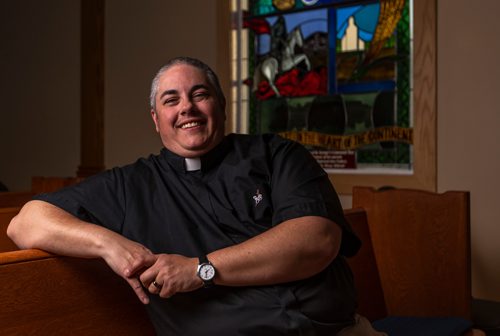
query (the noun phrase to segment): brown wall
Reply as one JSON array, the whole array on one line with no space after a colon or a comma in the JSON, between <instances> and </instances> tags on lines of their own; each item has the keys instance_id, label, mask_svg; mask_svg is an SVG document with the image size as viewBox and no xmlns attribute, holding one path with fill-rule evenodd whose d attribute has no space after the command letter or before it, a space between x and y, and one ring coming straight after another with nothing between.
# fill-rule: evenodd
<instances>
[{"instance_id":1,"label":"brown wall","mask_svg":"<svg viewBox=\"0 0 500 336\"><path fill-rule=\"evenodd\" d=\"M0 5L0 102L0 180L12 190L24 190L28 188L31 174L50 175L74 175L79 162L79 124L80 96L79 77L80 79L79 1L55 0L38 1L34 0L17 1L13 0L1 0Z\"/></svg>"},{"instance_id":2,"label":"brown wall","mask_svg":"<svg viewBox=\"0 0 500 336\"><path fill-rule=\"evenodd\" d=\"M470 1L466 0L439 0L438 5L438 186L439 191L454 189L471 190L472 273L473 293L477 298L493 298L500 302L500 205L498 192L500 188L500 80L500 22L497 17L500 10L500 2L496 0Z\"/></svg>"},{"instance_id":3,"label":"brown wall","mask_svg":"<svg viewBox=\"0 0 500 336\"><path fill-rule=\"evenodd\" d=\"M184 55L200 58L215 68L217 50L215 46L216 22L216 9L212 1L201 0L179 1L150 0L138 1L106 0L106 98L105 165L109 167L130 162L138 157L158 152L161 145L150 116L149 99L149 91L151 79L164 62L172 57Z\"/></svg>"}]
</instances>

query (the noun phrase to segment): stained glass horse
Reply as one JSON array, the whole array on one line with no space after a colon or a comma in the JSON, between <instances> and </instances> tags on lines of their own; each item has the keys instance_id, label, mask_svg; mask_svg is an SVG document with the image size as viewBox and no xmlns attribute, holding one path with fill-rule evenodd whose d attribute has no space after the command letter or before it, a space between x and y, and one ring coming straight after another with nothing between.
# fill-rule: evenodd
<instances>
[{"instance_id":1,"label":"stained glass horse","mask_svg":"<svg viewBox=\"0 0 500 336\"><path fill-rule=\"evenodd\" d=\"M304 63L307 71L309 71L311 67L309 59L305 53L300 53L296 54L295 51L296 46L301 47L303 46L303 36L300 27L295 27L287 36L286 41L282 41L281 45L281 49L278 53L279 57L275 57L270 55L264 58L258 65L254 73L253 89L255 92L258 88L259 83L262 79L262 75L267 80L270 86L275 93L277 97L282 96L275 84L276 76L280 73L288 71L300 64Z\"/></svg>"}]
</instances>

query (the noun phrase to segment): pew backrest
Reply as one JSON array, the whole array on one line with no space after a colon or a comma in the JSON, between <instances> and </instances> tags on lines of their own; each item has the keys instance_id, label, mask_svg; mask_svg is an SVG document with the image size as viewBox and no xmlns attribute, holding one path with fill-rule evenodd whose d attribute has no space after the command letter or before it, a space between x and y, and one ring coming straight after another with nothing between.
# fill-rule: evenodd
<instances>
[{"instance_id":1,"label":"pew backrest","mask_svg":"<svg viewBox=\"0 0 500 336\"><path fill-rule=\"evenodd\" d=\"M358 296L358 313L373 321L383 318L387 316L387 311L381 281L379 274L372 242L369 229L366 212L361 208L356 208L352 209L348 209L344 211L344 216L351 226L353 230L362 242L362 246L356 255L346 259L354 275L354 280Z\"/></svg>"},{"instance_id":2,"label":"pew backrest","mask_svg":"<svg viewBox=\"0 0 500 336\"><path fill-rule=\"evenodd\" d=\"M76 184L83 180L85 178L75 177L67 177L37 176L33 176L32 179L31 191L37 194L40 193L44 193L56 191L62 188Z\"/></svg>"},{"instance_id":3,"label":"pew backrest","mask_svg":"<svg viewBox=\"0 0 500 336\"><path fill-rule=\"evenodd\" d=\"M392 189L376 190L370 187L353 187L353 207L362 207L366 212L367 217L388 313L393 316L457 316L470 320L472 292L471 288L470 255L470 196L468 191L450 191L439 193L410 189Z\"/></svg>"},{"instance_id":4,"label":"pew backrest","mask_svg":"<svg viewBox=\"0 0 500 336\"><path fill-rule=\"evenodd\" d=\"M127 283L113 272L101 259L85 259L56 256L37 250L20 250L16 251L0 253L0 283L2 287L0 294L0 335L7 336L30 335L83 335L87 336L100 335L154 335L154 331L144 308Z\"/></svg>"},{"instance_id":5,"label":"pew backrest","mask_svg":"<svg viewBox=\"0 0 500 336\"><path fill-rule=\"evenodd\" d=\"M23 205L30 200L34 196L34 192L30 191L24 191L20 192L0 192L0 208L15 207L19 207Z\"/></svg>"}]
</instances>

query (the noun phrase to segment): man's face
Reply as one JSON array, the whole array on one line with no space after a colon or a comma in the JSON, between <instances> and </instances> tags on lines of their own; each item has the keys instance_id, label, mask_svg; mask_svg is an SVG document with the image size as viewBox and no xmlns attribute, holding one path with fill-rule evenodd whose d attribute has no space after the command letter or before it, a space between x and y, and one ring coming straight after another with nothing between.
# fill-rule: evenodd
<instances>
[{"instance_id":1,"label":"man's face","mask_svg":"<svg viewBox=\"0 0 500 336\"><path fill-rule=\"evenodd\" d=\"M219 102L214 89L209 83L204 73L199 69L190 65L178 64L167 69L160 77L158 91L155 98L156 106L156 111L151 111L152 117L156 127L156 131L159 133L164 146L171 151L182 157L197 157L206 153L216 146L224 138L225 107L223 102Z\"/></svg>"}]
</instances>

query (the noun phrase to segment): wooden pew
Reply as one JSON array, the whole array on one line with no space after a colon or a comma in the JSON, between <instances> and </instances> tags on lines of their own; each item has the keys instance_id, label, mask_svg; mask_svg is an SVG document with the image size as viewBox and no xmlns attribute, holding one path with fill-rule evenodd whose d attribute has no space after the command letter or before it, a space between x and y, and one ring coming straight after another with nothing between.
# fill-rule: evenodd
<instances>
[{"instance_id":1,"label":"wooden pew","mask_svg":"<svg viewBox=\"0 0 500 336\"><path fill-rule=\"evenodd\" d=\"M134 335L154 335L154 331L143 306L125 281L112 272L103 261L95 259L85 259L55 256L39 250L22 250L18 251L0 253L0 283L2 287L0 291L0 335L7 336L30 335L83 335L87 336L100 335Z\"/></svg>"},{"instance_id":2,"label":"wooden pew","mask_svg":"<svg viewBox=\"0 0 500 336\"><path fill-rule=\"evenodd\" d=\"M0 208L13 207L19 207L31 200L33 196L37 194L55 191L67 186L73 185L83 180L83 178L75 177L53 177L33 176L31 183L31 190L27 191L16 191L0 192Z\"/></svg>"},{"instance_id":3,"label":"wooden pew","mask_svg":"<svg viewBox=\"0 0 500 336\"><path fill-rule=\"evenodd\" d=\"M20 207L10 207L8 208L0 208L0 252L2 252L18 250L17 246L9 238L6 233L7 228L12 218L17 215L20 210Z\"/></svg>"},{"instance_id":4,"label":"wooden pew","mask_svg":"<svg viewBox=\"0 0 500 336\"><path fill-rule=\"evenodd\" d=\"M394 330L399 335L416 334L415 330L419 329L421 335L434 334L435 329L448 330L448 335L463 329L465 324L471 323L470 304L469 234L469 194L465 192L449 192L440 194L411 190L392 190L377 192L371 188L355 187L353 195L353 205L358 208L346 211L346 217L364 244L356 256L347 260L353 271L359 295L359 313L369 318L378 327L382 325L390 336ZM472 336L485 336L484 331L474 328L469 328L461 335ZM421 263L418 259L423 256L429 260L438 259L434 262ZM446 273L435 264L445 263ZM404 301L393 299L407 297ZM391 270L387 278L387 266ZM426 285L432 283L432 291Z\"/></svg>"},{"instance_id":5,"label":"wooden pew","mask_svg":"<svg viewBox=\"0 0 500 336\"><path fill-rule=\"evenodd\" d=\"M10 336L25 335L54 335L65 334L90 336L95 335L155 335L143 306L125 281L116 275L101 259L86 259L57 256L38 250L21 250L9 252L0 253L0 283L2 287L0 294L0 335ZM388 315L369 230L366 212L362 209L345 210L345 217L364 243L359 253L347 260L353 271L359 295L359 313L372 321L382 319ZM471 330L467 335L485 335Z\"/></svg>"},{"instance_id":6,"label":"wooden pew","mask_svg":"<svg viewBox=\"0 0 500 336\"><path fill-rule=\"evenodd\" d=\"M57 256L38 250L23 250L11 252L0 253L0 283L2 287L0 298L2 305L0 312L0 335L43 335L54 334L91 335L153 335L154 331L145 313L144 308L126 282L113 273L103 261L95 259L85 259ZM354 257L350 261L355 273L361 273L356 278L356 284L360 289L360 313L371 318L379 318L386 315L378 277L373 281L373 274L377 275L369 245L365 253ZM346 210L346 217L360 236L367 234L366 214L362 209ZM5 236L6 225L1 235Z\"/></svg>"},{"instance_id":7,"label":"wooden pew","mask_svg":"<svg viewBox=\"0 0 500 336\"><path fill-rule=\"evenodd\" d=\"M344 213L346 219L350 224L353 230L361 240L363 245L357 254L353 257L347 258L347 261L353 272L355 284L358 295L358 313L372 321L378 320L387 317L387 311L383 291L379 275L375 256L369 230L366 213L363 208L346 209Z\"/></svg>"},{"instance_id":8,"label":"wooden pew","mask_svg":"<svg viewBox=\"0 0 500 336\"><path fill-rule=\"evenodd\" d=\"M469 193L464 191L451 191L440 193L408 189L390 189L378 190L368 187L353 187L353 207L361 207L366 211L370 232L389 315L410 316L459 316L467 319L471 319L471 298L472 300L470 261L470 208Z\"/></svg>"},{"instance_id":9,"label":"wooden pew","mask_svg":"<svg viewBox=\"0 0 500 336\"><path fill-rule=\"evenodd\" d=\"M27 202L33 197L35 193L31 191L24 191L20 192L0 192L0 208L15 207L19 207L23 205Z\"/></svg>"},{"instance_id":10,"label":"wooden pew","mask_svg":"<svg viewBox=\"0 0 500 336\"><path fill-rule=\"evenodd\" d=\"M56 177L36 176L32 176L32 182L31 191L37 194L39 193L43 193L55 191L68 186L76 184L84 179L83 178L77 177Z\"/></svg>"}]
</instances>

